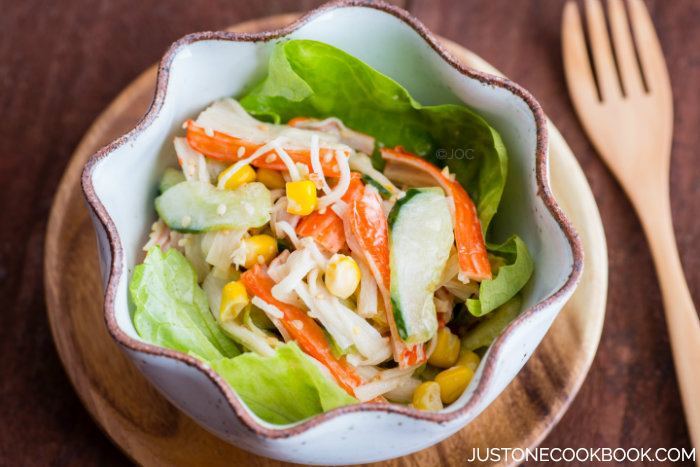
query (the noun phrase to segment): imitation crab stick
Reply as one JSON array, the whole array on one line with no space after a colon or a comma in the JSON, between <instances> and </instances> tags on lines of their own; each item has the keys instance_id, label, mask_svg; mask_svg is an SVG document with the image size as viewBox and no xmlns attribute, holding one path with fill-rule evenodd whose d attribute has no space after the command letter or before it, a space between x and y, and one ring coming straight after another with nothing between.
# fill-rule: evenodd
<instances>
[{"instance_id":1,"label":"imitation crab stick","mask_svg":"<svg viewBox=\"0 0 700 467\"><path fill-rule=\"evenodd\" d=\"M366 186L355 194L349 204L346 219L357 251L364 259L376 281L384 302L388 322L390 329L393 348L394 358L402 368L416 365L422 363L426 358L424 346L420 344L408 345L401 340L394 317L390 295L389 240L388 223L382 207L382 200L375 188Z\"/></svg>"},{"instance_id":2,"label":"imitation crab stick","mask_svg":"<svg viewBox=\"0 0 700 467\"><path fill-rule=\"evenodd\" d=\"M390 149L383 148L380 153L385 160L410 165L416 169L430 174L440 185L452 201L450 208L453 216L454 226L454 234L457 248L459 268L459 278L463 283L469 279L480 281L493 278L481 226L474 203L460 183L445 175L439 168L417 156L406 152L400 148Z\"/></svg>"},{"instance_id":3,"label":"imitation crab stick","mask_svg":"<svg viewBox=\"0 0 700 467\"><path fill-rule=\"evenodd\" d=\"M296 234L302 237L310 236L331 253L336 253L345 246L346 240L343 221L332 209L326 209L322 212L316 211L302 218L296 228ZM348 189L341 199L347 203L351 200L356 192L364 186L358 173L352 173L350 183Z\"/></svg>"},{"instance_id":4,"label":"imitation crab stick","mask_svg":"<svg viewBox=\"0 0 700 467\"><path fill-rule=\"evenodd\" d=\"M302 310L294 306L275 299L272 294L272 287L276 284L267 274L263 267L257 264L242 274L241 279L249 295L256 296L265 302L275 307L282 312L281 323L294 341L296 341L303 351L323 364L330 372L341 387L354 396L354 388L362 384L362 379L344 359L339 359L334 356L322 329L319 325Z\"/></svg>"},{"instance_id":5,"label":"imitation crab stick","mask_svg":"<svg viewBox=\"0 0 700 467\"><path fill-rule=\"evenodd\" d=\"M209 158L229 163L235 162L252 154L265 144L247 141L219 131L208 131L189 119L185 124L187 131L186 139L191 148ZM320 148L320 157L322 169L325 176L332 177L339 177L340 173L333 154L334 149ZM265 154L251 163L257 167L282 171L286 171L287 167L279 156L271 149L269 154ZM285 149L293 162L303 164L312 172L310 149Z\"/></svg>"},{"instance_id":6,"label":"imitation crab stick","mask_svg":"<svg viewBox=\"0 0 700 467\"><path fill-rule=\"evenodd\" d=\"M310 129L325 132L336 133L340 138L342 142L359 151L369 154L373 152L375 144L375 139L368 135L349 129L339 120L334 118L321 120L305 117L294 117L287 124L290 126L305 129Z\"/></svg>"}]
</instances>

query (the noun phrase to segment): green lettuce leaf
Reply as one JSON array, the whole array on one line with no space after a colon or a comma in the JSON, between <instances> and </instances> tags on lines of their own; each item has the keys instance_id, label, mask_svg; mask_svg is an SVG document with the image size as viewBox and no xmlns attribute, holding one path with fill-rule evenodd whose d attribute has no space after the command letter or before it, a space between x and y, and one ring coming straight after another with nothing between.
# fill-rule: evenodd
<instances>
[{"instance_id":1,"label":"green lettuce leaf","mask_svg":"<svg viewBox=\"0 0 700 467\"><path fill-rule=\"evenodd\" d=\"M216 323L209 310L208 303L204 292L198 284L196 272L182 254L173 248L163 253L159 247L154 247L148 253L144 262L136 267L129 288L134 307L133 322L139 335L150 343L187 353L193 354L204 360L210 360L236 356L241 352L235 343L225 335Z\"/></svg>"},{"instance_id":2,"label":"green lettuce leaf","mask_svg":"<svg viewBox=\"0 0 700 467\"><path fill-rule=\"evenodd\" d=\"M392 147L400 145L440 166L447 164L475 201L484 233L495 214L503 192L507 171L507 153L500 136L483 118L464 106L451 104L424 106L414 100L401 85L345 52L324 43L308 40L292 40L278 44L271 55L267 77L239 100L246 110L257 117L280 123L298 116L322 118L339 117L349 128L374 136L381 145Z\"/></svg>"},{"instance_id":3,"label":"green lettuce leaf","mask_svg":"<svg viewBox=\"0 0 700 467\"><path fill-rule=\"evenodd\" d=\"M513 236L500 245L488 245L489 252L503 259L506 264L499 267L493 279L481 282L479 290L479 299L467 299L467 309L475 316L483 316L505 303L517 294L525 285L532 274L534 267L532 259L524 242L517 236Z\"/></svg>"},{"instance_id":4,"label":"green lettuce leaf","mask_svg":"<svg viewBox=\"0 0 700 467\"><path fill-rule=\"evenodd\" d=\"M481 321L465 335L461 342L462 349L473 351L488 346L498 337L508 324L512 321L519 315L521 308L521 299L518 294L496 309Z\"/></svg>"},{"instance_id":5,"label":"green lettuce leaf","mask_svg":"<svg viewBox=\"0 0 700 467\"><path fill-rule=\"evenodd\" d=\"M296 343L292 342L279 347L272 357L263 357L254 353L246 353L234 358L217 360L210 362L214 370L219 374L233 387L249 408L261 418L271 423L282 424L293 423L334 408L358 402L334 382L324 375L315 363L300 350Z\"/></svg>"}]
</instances>

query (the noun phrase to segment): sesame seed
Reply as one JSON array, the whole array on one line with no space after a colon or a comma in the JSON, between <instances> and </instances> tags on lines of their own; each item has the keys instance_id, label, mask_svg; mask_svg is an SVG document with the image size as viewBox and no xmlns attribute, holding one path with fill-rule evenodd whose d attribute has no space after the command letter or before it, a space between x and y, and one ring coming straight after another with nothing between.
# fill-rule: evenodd
<instances>
[{"instance_id":1,"label":"sesame seed","mask_svg":"<svg viewBox=\"0 0 700 467\"><path fill-rule=\"evenodd\" d=\"M214 130L209 127L205 127L204 130L205 134L210 137L214 137Z\"/></svg>"},{"instance_id":2,"label":"sesame seed","mask_svg":"<svg viewBox=\"0 0 700 467\"><path fill-rule=\"evenodd\" d=\"M239 146L238 150L237 151L237 155L239 158L244 156L246 152L246 150L244 146Z\"/></svg>"},{"instance_id":3,"label":"sesame seed","mask_svg":"<svg viewBox=\"0 0 700 467\"><path fill-rule=\"evenodd\" d=\"M276 154L272 153L266 156L265 161L265 162L270 163L274 162L277 158Z\"/></svg>"},{"instance_id":4,"label":"sesame seed","mask_svg":"<svg viewBox=\"0 0 700 467\"><path fill-rule=\"evenodd\" d=\"M217 213L219 216L223 216L226 213L227 209L226 205L222 203L217 206Z\"/></svg>"},{"instance_id":5,"label":"sesame seed","mask_svg":"<svg viewBox=\"0 0 700 467\"><path fill-rule=\"evenodd\" d=\"M186 228L187 227L190 225L192 220L190 216L188 215L184 215L181 221L182 226Z\"/></svg>"}]
</instances>

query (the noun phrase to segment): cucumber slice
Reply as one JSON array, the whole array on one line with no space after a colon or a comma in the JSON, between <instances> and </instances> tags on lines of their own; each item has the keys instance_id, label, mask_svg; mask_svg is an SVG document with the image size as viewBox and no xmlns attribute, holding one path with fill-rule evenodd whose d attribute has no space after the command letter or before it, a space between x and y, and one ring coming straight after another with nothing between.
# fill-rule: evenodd
<instances>
[{"instance_id":1,"label":"cucumber slice","mask_svg":"<svg viewBox=\"0 0 700 467\"><path fill-rule=\"evenodd\" d=\"M164 171L163 175L159 184L159 193L163 193L172 187L184 181L185 181L185 177L181 170L169 167Z\"/></svg>"},{"instance_id":2,"label":"cucumber slice","mask_svg":"<svg viewBox=\"0 0 700 467\"><path fill-rule=\"evenodd\" d=\"M263 184L255 182L246 184L235 190L220 190L207 183L196 181L184 181L170 188L155 200L155 208L161 218L172 229L179 232L196 233L215 230L236 229L246 229L260 227L269 222L272 204L269 190Z\"/></svg>"},{"instance_id":3,"label":"cucumber slice","mask_svg":"<svg viewBox=\"0 0 700 467\"><path fill-rule=\"evenodd\" d=\"M407 343L420 343L429 340L437 330L437 321L433 295L450 253L454 241L452 221L445 195L440 188L408 189L405 196L396 203L389 215L390 244L391 296L393 312L400 337Z\"/></svg>"}]
</instances>

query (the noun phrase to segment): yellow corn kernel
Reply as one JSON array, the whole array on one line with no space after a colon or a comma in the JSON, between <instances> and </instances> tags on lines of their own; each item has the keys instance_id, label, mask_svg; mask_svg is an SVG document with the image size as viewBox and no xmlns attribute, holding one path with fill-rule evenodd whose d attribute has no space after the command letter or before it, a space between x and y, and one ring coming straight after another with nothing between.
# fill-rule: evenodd
<instances>
[{"instance_id":1,"label":"yellow corn kernel","mask_svg":"<svg viewBox=\"0 0 700 467\"><path fill-rule=\"evenodd\" d=\"M220 172L218 179L220 187L223 180L223 188L230 190L235 189L247 183L253 182L256 178L256 174L253 168L249 164L244 165L234 172L232 173L235 164Z\"/></svg>"},{"instance_id":2,"label":"yellow corn kernel","mask_svg":"<svg viewBox=\"0 0 700 467\"><path fill-rule=\"evenodd\" d=\"M281 172L275 170L263 168L259 168L257 171L257 180L265 185L270 190L276 189L280 189L285 188L285 181L281 173Z\"/></svg>"},{"instance_id":3,"label":"yellow corn kernel","mask_svg":"<svg viewBox=\"0 0 700 467\"><path fill-rule=\"evenodd\" d=\"M437 411L442 409L443 407L440 394L440 386L435 382L429 381L423 383L415 389L413 396L412 401L414 407L420 410L431 411Z\"/></svg>"},{"instance_id":4,"label":"yellow corn kernel","mask_svg":"<svg viewBox=\"0 0 700 467\"><path fill-rule=\"evenodd\" d=\"M243 241L245 246L246 256L244 266L247 270L257 264L267 264L277 255L278 249L277 242L272 236L264 234L251 236Z\"/></svg>"},{"instance_id":5,"label":"yellow corn kernel","mask_svg":"<svg viewBox=\"0 0 700 467\"><path fill-rule=\"evenodd\" d=\"M221 301L219 311L219 315L220 321L224 322L233 320L237 317L241 310L247 306L249 302L249 298L245 287L241 281L233 281L228 283L223 287Z\"/></svg>"},{"instance_id":6,"label":"yellow corn kernel","mask_svg":"<svg viewBox=\"0 0 700 467\"><path fill-rule=\"evenodd\" d=\"M348 256L340 254L335 254L330 260L326 269L324 280L326 286L329 291L338 298L345 299L351 296L358 287L360 282L361 274L359 267L355 260Z\"/></svg>"},{"instance_id":7,"label":"yellow corn kernel","mask_svg":"<svg viewBox=\"0 0 700 467\"><path fill-rule=\"evenodd\" d=\"M444 327L438 331L436 346L428 361L432 365L439 368L451 368L457 361L460 350L460 339L455 335L446 327Z\"/></svg>"},{"instance_id":8,"label":"yellow corn kernel","mask_svg":"<svg viewBox=\"0 0 700 467\"><path fill-rule=\"evenodd\" d=\"M439 373L435 376L435 381L440 387L440 394L442 402L446 404L454 402L465 390L473 377L474 373L470 368L463 366L454 366Z\"/></svg>"},{"instance_id":9,"label":"yellow corn kernel","mask_svg":"<svg viewBox=\"0 0 700 467\"><path fill-rule=\"evenodd\" d=\"M286 183L287 209L288 213L296 215L308 215L315 209L317 202L316 186L311 180L303 180L302 181L290 182Z\"/></svg>"},{"instance_id":10,"label":"yellow corn kernel","mask_svg":"<svg viewBox=\"0 0 700 467\"><path fill-rule=\"evenodd\" d=\"M464 349L460 351L460 353L456 365L464 366L470 368L475 373L480 362L480 358L475 352L468 350Z\"/></svg>"}]
</instances>

